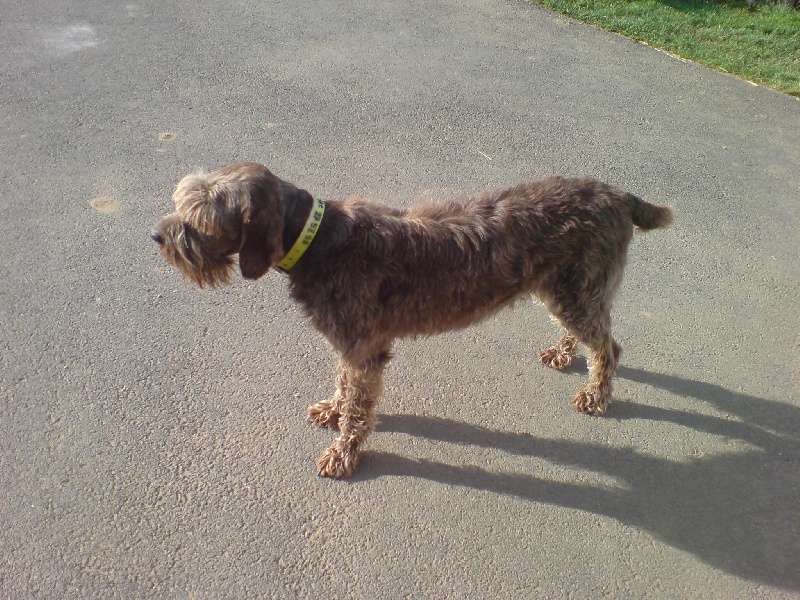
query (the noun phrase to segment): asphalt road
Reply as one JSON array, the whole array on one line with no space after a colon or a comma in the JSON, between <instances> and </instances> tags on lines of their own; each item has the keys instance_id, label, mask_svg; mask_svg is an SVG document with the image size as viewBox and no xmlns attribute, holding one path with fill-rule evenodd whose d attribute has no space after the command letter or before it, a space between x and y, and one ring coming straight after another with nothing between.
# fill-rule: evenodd
<instances>
[{"instance_id":1,"label":"asphalt road","mask_svg":"<svg viewBox=\"0 0 800 600\"><path fill-rule=\"evenodd\" d=\"M685 62L632 41L577 24L535 6L508 0L261 2L130 2L4 1L0 42L0 598L796 598L800 593L800 358L798 350L800 103L794 98ZM440 199L553 174L591 174L678 210L674 228L635 238L614 312L615 334L624 349L610 416L592 419L573 412L568 401L586 378L584 361L562 375L537 365L536 353L558 334L543 308L527 303L471 329L425 340L400 342L388 370L379 431L372 436L358 475L345 483L316 477L314 461L334 436L305 424L305 406L331 393L335 360L291 303L280 275L211 292L191 288L161 259L146 233L157 217L171 210L169 195L178 178L198 166L209 168L252 159L325 199L359 192L399 206L419 198Z\"/></svg>"}]
</instances>

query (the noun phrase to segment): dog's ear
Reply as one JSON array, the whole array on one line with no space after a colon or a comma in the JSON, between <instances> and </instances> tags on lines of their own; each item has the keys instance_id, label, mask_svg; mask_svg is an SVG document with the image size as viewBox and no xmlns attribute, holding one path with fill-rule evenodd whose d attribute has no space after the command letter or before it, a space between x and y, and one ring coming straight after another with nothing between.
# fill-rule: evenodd
<instances>
[{"instance_id":1,"label":"dog's ear","mask_svg":"<svg viewBox=\"0 0 800 600\"><path fill-rule=\"evenodd\" d=\"M283 234L285 226L284 218L291 202L300 199L303 194L310 195L303 190L299 190L292 185L273 177L262 181L253 188L248 206L243 212L242 235L242 243L239 253L239 264L242 277L249 279L258 279L285 257Z\"/></svg>"},{"instance_id":2,"label":"dog's ear","mask_svg":"<svg viewBox=\"0 0 800 600\"><path fill-rule=\"evenodd\" d=\"M239 253L239 264L242 277L249 279L257 279L264 275L273 265L280 261L283 256L282 241L282 234L283 224L282 219L276 219L261 207L251 207L246 208L243 215L242 244Z\"/></svg>"}]
</instances>

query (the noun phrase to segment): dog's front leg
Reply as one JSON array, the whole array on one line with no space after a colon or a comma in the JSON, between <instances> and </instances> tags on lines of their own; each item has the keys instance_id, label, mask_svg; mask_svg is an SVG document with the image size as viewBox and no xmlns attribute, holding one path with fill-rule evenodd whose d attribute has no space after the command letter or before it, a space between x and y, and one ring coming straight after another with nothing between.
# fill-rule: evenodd
<instances>
[{"instance_id":1,"label":"dog's front leg","mask_svg":"<svg viewBox=\"0 0 800 600\"><path fill-rule=\"evenodd\" d=\"M347 384L348 371L342 367L339 371L337 378L336 389L332 398L321 401L313 405L308 407L308 420L322 427L330 429L337 429L339 420L341 416L341 408L344 401Z\"/></svg>"},{"instance_id":2,"label":"dog's front leg","mask_svg":"<svg viewBox=\"0 0 800 600\"><path fill-rule=\"evenodd\" d=\"M389 358L389 352L381 352L362 363L353 363L343 360L337 382L338 388L336 393L337 407L339 413L338 424L340 435L331 447L322 454L317 464L321 476L340 478L349 477L358 464L360 447L375 427L377 405L382 392L384 367Z\"/></svg>"}]
</instances>

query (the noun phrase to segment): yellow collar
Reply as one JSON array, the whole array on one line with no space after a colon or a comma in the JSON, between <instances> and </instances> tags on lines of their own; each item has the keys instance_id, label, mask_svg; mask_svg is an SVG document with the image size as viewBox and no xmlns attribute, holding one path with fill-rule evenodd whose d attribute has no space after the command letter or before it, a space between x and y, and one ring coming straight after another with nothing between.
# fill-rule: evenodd
<instances>
[{"instance_id":1,"label":"yellow collar","mask_svg":"<svg viewBox=\"0 0 800 600\"><path fill-rule=\"evenodd\" d=\"M280 269L287 271L291 269L303 255L313 240L318 230L324 214L325 206L324 202L318 199L315 199L304 227L294 244L277 266Z\"/></svg>"}]
</instances>

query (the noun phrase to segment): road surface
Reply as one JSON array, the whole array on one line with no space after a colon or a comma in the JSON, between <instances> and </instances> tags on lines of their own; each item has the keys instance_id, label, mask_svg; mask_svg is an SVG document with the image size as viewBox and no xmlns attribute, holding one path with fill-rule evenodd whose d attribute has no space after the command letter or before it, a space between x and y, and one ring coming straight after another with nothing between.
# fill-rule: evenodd
<instances>
[{"instance_id":1,"label":"road surface","mask_svg":"<svg viewBox=\"0 0 800 600\"><path fill-rule=\"evenodd\" d=\"M0 598L796 598L800 592L800 409L798 359L800 102L515 0L260 2L75 2L6 1L0 21L0 237ZM170 191L184 173L252 159L324 199L362 193L399 206L417 199L439 200L553 174L591 174L678 210L673 228L635 237L613 315L615 335L624 348L610 416L592 419L574 412L568 402L585 380L585 359L564 374L537 365L536 353L558 335L543 307L524 303L476 327L430 339L400 342L388 371L380 421L355 478L344 482L318 478L313 463L334 436L305 423L305 407L332 392L335 359L291 303L282 276L275 274L212 292L191 288L160 258L147 230L170 209Z\"/></svg>"}]
</instances>

